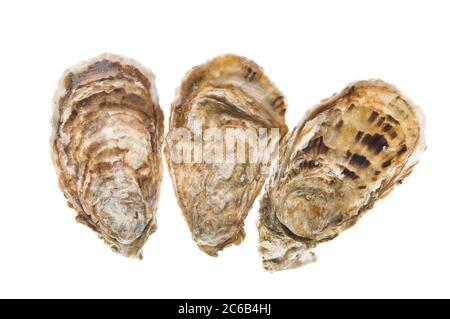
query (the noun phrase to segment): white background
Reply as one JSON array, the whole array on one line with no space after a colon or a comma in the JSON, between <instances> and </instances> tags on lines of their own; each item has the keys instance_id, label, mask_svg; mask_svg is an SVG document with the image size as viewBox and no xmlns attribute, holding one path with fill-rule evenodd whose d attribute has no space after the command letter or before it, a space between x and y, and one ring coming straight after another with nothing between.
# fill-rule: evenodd
<instances>
[{"instance_id":1,"label":"white background","mask_svg":"<svg viewBox=\"0 0 450 319\"><path fill-rule=\"evenodd\" d=\"M151 298L240 297L256 298L371 297L450 297L449 207L450 79L450 3L446 1L311 1L305 4L298 1L112 1L17 1L0 3L0 131L1 145L0 168L0 297L140 297ZM317 248L318 262L299 269L270 274L262 269L257 251L257 200L246 221L247 239L239 246L233 246L220 253L219 258L212 258L199 251L191 238L175 199L166 167L158 213L159 227L145 245L143 262L115 255L89 228L74 222L75 211L69 209L58 187L49 149L51 101L58 79L65 68L103 52L121 54L136 59L151 68L156 75L161 104L167 121L174 92L184 74L192 67L218 54L232 52L249 57L265 68L267 74L285 94L288 101L287 121L291 129L300 119L306 110L354 80L378 77L395 84L422 107L427 116L427 134L428 148L411 177L372 210L353 228Z\"/></svg>"}]
</instances>

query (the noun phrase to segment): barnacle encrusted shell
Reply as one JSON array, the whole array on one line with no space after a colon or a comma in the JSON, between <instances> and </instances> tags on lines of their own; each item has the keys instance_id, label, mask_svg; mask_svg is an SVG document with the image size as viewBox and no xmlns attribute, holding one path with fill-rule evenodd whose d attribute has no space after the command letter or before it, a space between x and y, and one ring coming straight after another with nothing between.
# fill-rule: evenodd
<instances>
[{"instance_id":1,"label":"barnacle encrusted shell","mask_svg":"<svg viewBox=\"0 0 450 319\"><path fill-rule=\"evenodd\" d=\"M191 132L199 129L203 132L209 128L218 128L224 137L226 128L268 128L278 128L280 138L288 132L284 118L286 103L284 96L274 85L263 72L262 68L252 61L243 57L230 54L217 57L201 65L194 67L183 79L172 105L165 153L176 196L180 207L191 231L193 239L202 251L213 256L217 256L218 251L232 244L239 244L245 236L243 228L244 221L267 176L266 165L260 162L254 163L247 161L243 163L209 162L203 158L196 162L176 162L171 157L171 134L178 128L188 128ZM214 148L214 140L208 140L203 136L203 150ZM268 130L268 139L277 144L280 140ZM277 152L273 148L268 166Z\"/></svg>"},{"instance_id":2,"label":"barnacle encrusted shell","mask_svg":"<svg viewBox=\"0 0 450 319\"><path fill-rule=\"evenodd\" d=\"M163 140L163 114L159 106L158 97L152 72L131 59L109 54L105 54L67 70L63 75L53 103L51 147L52 157L57 173L60 187L68 201L68 205L77 211L76 221L86 225L96 232L115 251L126 256L142 258L141 250L149 235L156 230L156 211L162 176L161 148Z\"/></svg>"},{"instance_id":3,"label":"barnacle encrusted shell","mask_svg":"<svg viewBox=\"0 0 450 319\"><path fill-rule=\"evenodd\" d=\"M259 226L260 239L259 250L263 260L263 266L271 271L297 267L314 260L316 256L309 250L319 243L334 238L341 232L355 224L360 217L379 199L387 195L393 187L410 174L420 155L425 150L424 129L424 118L419 108L394 87L380 80L359 81L348 86L340 93L324 101L312 109L288 136L285 147L281 152L280 160L272 176L261 202Z\"/></svg>"}]
</instances>

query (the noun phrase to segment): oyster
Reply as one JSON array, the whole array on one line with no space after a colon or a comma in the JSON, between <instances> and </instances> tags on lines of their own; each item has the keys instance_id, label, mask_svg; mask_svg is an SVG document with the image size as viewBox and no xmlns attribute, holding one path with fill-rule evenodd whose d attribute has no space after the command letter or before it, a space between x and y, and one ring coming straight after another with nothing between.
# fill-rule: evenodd
<instances>
[{"instance_id":1,"label":"oyster","mask_svg":"<svg viewBox=\"0 0 450 319\"><path fill-rule=\"evenodd\" d=\"M323 101L317 106L313 108L287 137L285 148L281 151L280 160L271 178L261 202L259 226L259 251L262 257L264 268L271 271L297 267L314 260L316 256L309 250L321 242L333 239L342 231L354 225L361 216L379 199L385 196L411 172L425 148L424 131L424 118L420 110L394 87L380 80L359 81L346 87L342 92Z\"/></svg>"},{"instance_id":2,"label":"oyster","mask_svg":"<svg viewBox=\"0 0 450 319\"><path fill-rule=\"evenodd\" d=\"M86 225L96 232L115 251L126 256L142 258L141 250L149 235L156 230L156 211L162 176L161 148L163 140L163 113L159 106L158 97L152 72L132 60L114 55L104 54L96 58L73 67L64 73L54 99L53 110L51 145L52 157L57 173L60 187L68 201L68 205L77 211L76 221Z\"/></svg>"},{"instance_id":3,"label":"oyster","mask_svg":"<svg viewBox=\"0 0 450 319\"><path fill-rule=\"evenodd\" d=\"M244 221L267 176L267 169L277 153L278 142L287 132L284 116L286 109L286 99L263 72L262 68L249 59L230 54L217 57L201 65L194 67L184 78L172 105L169 123L169 131L166 138L165 154L175 193L194 240L202 251L213 256L217 256L218 251L232 244L239 244L245 236L243 228ZM249 152L254 146L251 139L241 139L243 134L236 134L248 152L239 156L237 147L234 155L234 144L228 142L229 133L237 129L237 133L258 133L259 141L265 140L269 146L255 156ZM181 159L174 159L179 151L186 156ZM189 134L187 138L179 132Z\"/></svg>"}]
</instances>

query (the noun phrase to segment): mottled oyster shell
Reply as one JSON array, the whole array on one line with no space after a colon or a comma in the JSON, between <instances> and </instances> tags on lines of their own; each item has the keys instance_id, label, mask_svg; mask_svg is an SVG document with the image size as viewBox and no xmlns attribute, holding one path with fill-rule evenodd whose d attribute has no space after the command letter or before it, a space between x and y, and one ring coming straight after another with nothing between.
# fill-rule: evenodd
<instances>
[{"instance_id":1,"label":"mottled oyster shell","mask_svg":"<svg viewBox=\"0 0 450 319\"><path fill-rule=\"evenodd\" d=\"M156 211L162 176L161 148L163 140L163 114L159 106L158 97L152 72L133 60L110 54L104 54L96 58L73 67L64 73L54 99L52 125L51 147L53 161L58 175L59 185L68 201L68 205L76 210L77 214L76 220L86 225L96 232L115 251L125 256L142 258L141 250L149 235L156 230Z\"/></svg>"},{"instance_id":2,"label":"mottled oyster shell","mask_svg":"<svg viewBox=\"0 0 450 319\"><path fill-rule=\"evenodd\" d=\"M263 72L262 68L247 58L230 54L217 57L201 65L194 67L183 79L172 105L165 153L176 196L180 207L191 231L193 239L202 251L212 256L217 256L218 251L232 244L238 244L246 237L243 228L245 219L267 176L267 169L276 153L276 149L270 153L270 158L267 164L246 162L242 163L209 162L203 158L193 163L173 161L170 150L174 142L169 138L176 128L186 128L193 131L200 129L203 133L207 128L217 128L225 135L226 128L279 128L279 139L268 130L268 139L277 143L288 132L284 117L286 106L285 98ZM213 148L212 142L204 139L202 141L204 150Z\"/></svg>"},{"instance_id":3,"label":"mottled oyster shell","mask_svg":"<svg viewBox=\"0 0 450 319\"><path fill-rule=\"evenodd\" d=\"M271 271L297 267L314 260L316 256L309 250L321 242L333 239L342 231L354 225L361 216L379 199L387 195L393 187L410 174L420 155L425 150L424 129L424 118L420 110L394 87L380 80L357 82L346 87L342 92L326 100L311 110L292 132L288 135L285 147L281 152L280 160L270 181L261 202L259 226L260 239L259 248L264 268Z\"/></svg>"}]
</instances>

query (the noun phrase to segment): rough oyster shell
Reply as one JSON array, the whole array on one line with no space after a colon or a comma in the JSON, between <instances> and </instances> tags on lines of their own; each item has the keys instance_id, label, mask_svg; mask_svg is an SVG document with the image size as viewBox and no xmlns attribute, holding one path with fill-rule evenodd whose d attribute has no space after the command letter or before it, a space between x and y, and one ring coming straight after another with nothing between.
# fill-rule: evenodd
<instances>
[{"instance_id":1,"label":"rough oyster shell","mask_svg":"<svg viewBox=\"0 0 450 319\"><path fill-rule=\"evenodd\" d=\"M142 258L141 250L149 235L156 230L156 209L159 196L162 176L161 148L163 140L163 114L159 106L158 97L152 72L133 60L110 54L105 54L67 70L63 75L53 103L52 133L51 140L52 159L58 175L59 185L68 201L68 205L77 211L77 221L90 227L116 251L122 255Z\"/></svg>"},{"instance_id":2,"label":"rough oyster shell","mask_svg":"<svg viewBox=\"0 0 450 319\"><path fill-rule=\"evenodd\" d=\"M348 86L340 93L324 101L312 109L291 133L286 138L286 146L281 152L280 160L271 178L261 202L259 226L260 239L259 248L264 268L272 271L296 267L314 260L315 256L309 249L320 243L334 238L341 232L355 224L360 217L379 199L387 195L393 187L410 174L420 155L425 150L424 129L424 117L419 109L394 87L380 80L357 82Z\"/></svg>"},{"instance_id":3,"label":"rough oyster shell","mask_svg":"<svg viewBox=\"0 0 450 319\"><path fill-rule=\"evenodd\" d=\"M224 136L226 128L279 128L279 138L288 133L284 118L286 104L284 96L267 77L259 66L249 59L230 54L217 57L201 65L194 67L184 78L172 105L165 153L176 196L180 207L192 233L192 238L205 253L216 257L218 251L232 244L239 244L245 236L243 228L244 221L267 176L264 171L270 163L276 151L270 152L270 158L266 166L262 162L254 163L248 161L241 163L232 163L216 161L210 162L203 157L194 163L173 161L171 149L176 143L171 139L176 128L186 128L192 131L199 130L204 132L209 128L218 128ZM208 141L203 135L203 150L214 148L213 141ZM269 131L268 139L278 144L279 139Z\"/></svg>"}]
</instances>

